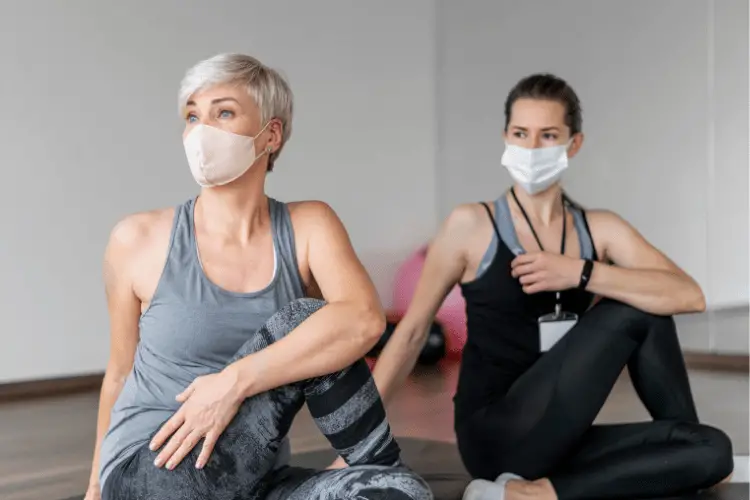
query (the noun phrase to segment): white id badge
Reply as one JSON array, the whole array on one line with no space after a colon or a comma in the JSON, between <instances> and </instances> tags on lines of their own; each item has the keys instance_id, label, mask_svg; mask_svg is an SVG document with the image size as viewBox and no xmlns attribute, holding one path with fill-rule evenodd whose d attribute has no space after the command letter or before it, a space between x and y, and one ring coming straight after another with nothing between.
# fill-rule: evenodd
<instances>
[{"instance_id":1,"label":"white id badge","mask_svg":"<svg viewBox=\"0 0 750 500\"><path fill-rule=\"evenodd\" d=\"M540 351L543 352L549 351L556 343L566 335L571 328L576 325L578 318L577 314L566 312L552 313L538 318L539 328Z\"/></svg>"}]
</instances>

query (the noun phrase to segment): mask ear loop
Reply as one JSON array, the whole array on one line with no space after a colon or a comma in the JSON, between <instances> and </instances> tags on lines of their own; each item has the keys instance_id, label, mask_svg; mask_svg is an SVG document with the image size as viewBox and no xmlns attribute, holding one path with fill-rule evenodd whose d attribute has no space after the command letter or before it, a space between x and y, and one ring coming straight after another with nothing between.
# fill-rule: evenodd
<instances>
[{"instance_id":1,"label":"mask ear loop","mask_svg":"<svg viewBox=\"0 0 750 500\"><path fill-rule=\"evenodd\" d=\"M272 152L272 146L268 145L263 151L260 155L257 155L254 161L255 162L256 161L265 154L270 155ZM252 139L253 141L263 133L270 124L270 119L266 124Z\"/></svg>"}]
</instances>

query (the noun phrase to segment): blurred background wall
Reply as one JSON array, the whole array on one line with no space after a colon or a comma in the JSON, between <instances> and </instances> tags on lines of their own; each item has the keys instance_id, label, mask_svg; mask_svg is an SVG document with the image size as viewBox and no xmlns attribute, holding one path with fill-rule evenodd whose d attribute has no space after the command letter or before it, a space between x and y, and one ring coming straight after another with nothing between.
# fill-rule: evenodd
<instances>
[{"instance_id":1,"label":"blurred background wall","mask_svg":"<svg viewBox=\"0 0 750 500\"><path fill-rule=\"evenodd\" d=\"M748 3L742 0L678 0L607 2L591 0L500 2L487 0L350 2L343 0L253 2L225 0L216 5L193 1L125 2L69 1L13 2L12 15L0 17L2 177L5 183L0 202L0 383L102 371L107 361L108 325L101 276L101 256L113 223L129 213L177 204L198 192L184 159L176 96L183 71L199 60L227 50L249 53L286 74L297 99L293 135L269 180L269 193L280 200L324 199L339 212L387 307L398 264L428 239L457 203L496 198L510 181L499 162L502 151L503 100L514 83L531 72L551 71L570 81L583 101L586 143L565 178L570 195L587 206L615 209L698 280L707 294L709 311L680 329L685 347L696 350L748 354Z\"/></svg>"}]
</instances>

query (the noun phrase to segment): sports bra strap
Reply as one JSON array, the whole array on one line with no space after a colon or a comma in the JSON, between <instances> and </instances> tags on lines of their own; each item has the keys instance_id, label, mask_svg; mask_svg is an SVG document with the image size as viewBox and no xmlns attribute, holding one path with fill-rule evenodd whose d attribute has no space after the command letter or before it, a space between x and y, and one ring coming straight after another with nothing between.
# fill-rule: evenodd
<instances>
[{"instance_id":1,"label":"sports bra strap","mask_svg":"<svg viewBox=\"0 0 750 500\"><path fill-rule=\"evenodd\" d=\"M495 220L489 207L485 202L481 202L482 206L484 206L489 217L495 233L498 238L501 238L500 234L497 227Z\"/></svg>"},{"instance_id":2,"label":"sports bra strap","mask_svg":"<svg viewBox=\"0 0 750 500\"><path fill-rule=\"evenodd\" d=\"M585 213L582 209L572 206L567 207L572 213L581 251L581 257L585 259L595 259L595 251L591 234L586 220Z\"/></svg>"},{"instance_id":3,"label":"sports bra strap","mask_svg":"<svg viewBox=\"0 0 750 500\"><path fill-rule=\"evenodd\" d=\"M508 201L506 196L502 196L494 202L495 208L495 218L486 202L480 202L485 208L491 221L497 237L500 240L516 255L521 255L525 252L518 239L512 218ZM581 251L581 257L585 259L596 259L596 254L591 234L584 211L576 206L568 205L574 221Z\"/></svg>"},{"instance_id":4,"label":"sports bra strap","mask_svg":"<svg viewBox=\"0 0 750 500\"><path fill-rule=\"evenodd\" d=\"M499 234L502 240L509 249L517 256L526 253L519 241L515 229L507 197L502 195L498 200L495 201L496 215L498 226Z\"/></svg>"}]
</instances>

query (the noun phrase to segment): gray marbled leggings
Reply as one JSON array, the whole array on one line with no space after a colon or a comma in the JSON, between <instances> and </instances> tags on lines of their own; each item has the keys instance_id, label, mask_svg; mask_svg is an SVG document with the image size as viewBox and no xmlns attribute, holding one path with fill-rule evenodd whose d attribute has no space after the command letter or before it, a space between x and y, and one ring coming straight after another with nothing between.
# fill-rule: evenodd
<instances>
[{"instance_id":1,"label":"gray marbled leggings","mask_svg":"<svg viewBox=\"0 0 750 500\"><path fill-rule=\"evenodd\" d=\"M112 471L103 488L103 500L252 500L266 498L276 500L398 499L431 500L433 495L424 481L401 462L399 448L391 432L383 405L366 363L362 359L342 371L272 390L245 400L233 420L217 443L210 459L202 470L193 467L200 451L201 443L172 471L152 465L159 451L151 452L146 445ZM318 471L293 467L273 468L282 441L287 434L294 418L305 402L317 425L332 445L351 467L342 469ZM240 349L231 362L258 351L286 335L325 304L321 300L301 299L291 303L278 312Z\"/></svg>"}]
</instances>

